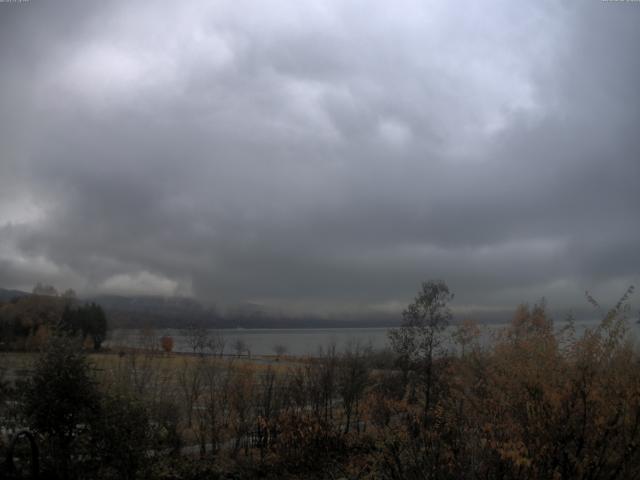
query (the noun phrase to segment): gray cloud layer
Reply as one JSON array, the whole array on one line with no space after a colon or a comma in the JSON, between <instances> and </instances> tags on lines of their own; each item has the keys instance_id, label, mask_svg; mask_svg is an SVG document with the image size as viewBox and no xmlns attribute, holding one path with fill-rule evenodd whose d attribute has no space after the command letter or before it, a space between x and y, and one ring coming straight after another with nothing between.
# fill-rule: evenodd
<instances>
[{"instance_id":1,"label":"gray cloud layer","mask_svg":"<svg viewBox=\"0 0 640 480\"><path fill-rule=\"evenodd\" d=\"M640 3L594 2L569 5L556 2L327 2L130 2L32 2L0 5L0 285L25 288L42 280L88 292L180 293L223 302L249 301L298 310L396 309L408 301L422 279L444 277L458 295L458 305L496 307L545 295L556 305L575 302L586 287L609 297L640 278L640 188L640 55Z\"/></svg>"}]
</instances>

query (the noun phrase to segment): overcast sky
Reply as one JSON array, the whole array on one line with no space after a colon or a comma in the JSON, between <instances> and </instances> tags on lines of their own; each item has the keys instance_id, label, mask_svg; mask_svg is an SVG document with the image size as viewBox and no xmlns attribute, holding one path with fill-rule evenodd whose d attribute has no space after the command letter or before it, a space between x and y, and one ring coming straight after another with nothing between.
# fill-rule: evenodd
<instances>
[{"instance_id":1,"label":"overcast sky","mask_svg":"<svg viewBox=\"0 0 640 480\"><path fill-rule=\"evenodd\" d=\"M30 289L38 280L85 293L180 294L225 304L253 302L295 312L398 311L414 296L422 279L443 278L455 292L457 308L502 308L545 296L552 306L582 305L585 288L611 302L640 277L640 2L482 1L270 1L30 2L0 4L0 287Z\"/></svg>"}]
</instances>

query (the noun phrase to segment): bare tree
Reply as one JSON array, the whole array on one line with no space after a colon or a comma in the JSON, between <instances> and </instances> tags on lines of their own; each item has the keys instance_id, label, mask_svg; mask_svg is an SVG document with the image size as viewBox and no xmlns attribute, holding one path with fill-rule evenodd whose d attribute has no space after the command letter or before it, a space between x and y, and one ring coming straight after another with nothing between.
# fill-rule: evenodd
<instances>
[{"instance_id":1,"label":"bare tree","mask_svg":"<svg viewBox=\"0 0 640 480\"><path fill-rule=\"evenodd\" d=\"M254 374L253 370L246 366L244 367L238 367L234 370L228 387L229 391L230 406L232 413L232 417L230 426L233 433L234 443L232 452L232 456L235 457L242 446L248 455L249 447L247 440L255 419L253 405L254 393Z\"/></svg>"},{"instance_id":2,"label":"bare tree","mask_svg":"<svg viewBox=\"0 0 640 480\"><path fill-rule=\"evenodd\" d=\"M149 326L146 326L139 330L138 337L138 344L139 348L146 352L153 353L157 352L159 349L159 341L155 329Z\"/></svg>"},{"instance_id":3,"label":"bare tree","mask_svg":"<svg viewBox=\"0 0 640 480\"><path fill-rule=\"evenodd\" d=\"M242 354L248 351L248 347L245 341L239 338L237 339L236 339L233 345L233 348L236 354L239 358Z\"/></svg>"},{"instance_id":4,"label":"bare tree","mask_svg":"<svg viewBox=\"0 0 640 480\"><path fill-rule=\"evenodd\" d=\"M283 356L287 353L288 350L286 346L282 344L277 344L273 346L273 350L277 357L279 358Z\"/></svg>"},{"instance_id":5,"label":"bare tree","mask_svg":"<svg viewBox=\"0 0 640 480\"><path fill-rule=\"evenodd\" d=\"M177 378L177 382L181 392L184 403L188 427L192 427L193 411L202 393L203 381L201 362L188 358L183 358L182 364L178 372Z\"/></svg>"},{"instance_id":6,"label":"bare tree","mask_svg":"<svg viewBox=\"0 0 640 480\"><path fill-rule=\"evenodd\" d=\"M202 363L202 373L203 387L202 392L201 407L198 411L199 423L199 438L201 445L205 444L207 437L212 445L212 450L214 454L217 452L222 440L222 430L224 429L225 419L228 414L228 404L224 401L228 398L226 382L228 378L228 364L213 357L204 357ZM202 446L201 450L205 450Z\"/></svg>"},{"instance_id":7,"label":"bare tree","mask_svg":"<svg viewBox=\"0 0 640 480\"><path fill-rule=\"evenodd\" d=\"M328 423L333 417L333 404L336 393L336 379L338 360L335 344L331 344L326 350L322 348L319 349L318 357L310 364L306 368L306 384L308 397L311 405L312 410L318 419Z\"/></svg>"},{"instance_id":8,"label":"bare tree","mask_svg":"<svg viewBox=\"0 0 640 480\"><path fill-rule=\"evenodd\" d=\"M210 338L207 328L202 325L192 323L187 326L186 333L186 340L189 347L193 353L202 355L209 345Z\"/></svg>"},{"instance_id":9,"label":"bare tree","mask_svg":"<svg viewBox=\"0 0 640 480\"><path fill-rule=\"evenodd\" d=\"M207 346L208 351L212 354L219 356L223 356L226 344L226 340L220 330L209 331Z\"/></svg>"},{"instance_id":10,"label":"bare tree","mask_svg":"<svg viewBox=\"0 0 640 480\"><path fill-rule=\"evenodd\" d=\"M354 420L358 431L360 430L360 404L368 383L369 373L367 366L366 358L370 348L364 348L357 342L349 344L345 352L340 359L338 374L338 391L342 399L345 416L345 433L349 432L352 419Z\"/></svg>"},{"instance_id":11,"label":"bare tree","mask_svg":"<svg viewBox=\"0 0 640 480\"><path fill-rule=\"evenodd\" d=\"M476 322L469 319L465 319L457 326L452 334L452 338L460 347L462 356L464 357L467 349L467 347L477 348L477 342L480 335L480 330Z\"/></svg>"},{"instance_id":12,"label":"bare tree","mask_svg":"<svg viewBox=\"0 0 640 480\"><path fill-rule=\"evenodd\" d=\"M255 409L257 417L257 427L258 445L260 449L261 458L263 460L268 446L275 433L277 415L283 408L283 385L274 369L269 366L265 372L261 374L258 382Z\"/></svg>"},{"instance_id":13,"label":"bare tree","mask_svg":"<svg viewBox=\"0 0 640 480\"><path fill-rule=\"evenodd\" d=\"M418 382L422 385L424 408L423 422L427 423L428 413L433 403L433 397L435 380L434 358L440 351L442 347L442 334L452 317L448 304L454 298L445 282L439 281L422 282L422 287L415 299L402 313L403 321L401 328L390 330L389 335L392 347L399 356L402 368L405 375L411 370L415 371Z\"/></svg>"}]
</instances>

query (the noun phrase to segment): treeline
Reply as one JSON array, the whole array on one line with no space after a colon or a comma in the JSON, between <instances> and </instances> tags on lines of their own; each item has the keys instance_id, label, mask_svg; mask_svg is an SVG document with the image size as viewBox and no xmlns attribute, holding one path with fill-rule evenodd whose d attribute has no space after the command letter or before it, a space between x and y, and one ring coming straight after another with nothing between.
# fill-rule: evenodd
<instances>
[{"instance_id":1,"label":"treeline","mask_svg":"<svg viewBox=\"0 0 640 480\"><path fill-rule=\"evenodd\" d=\"M75 342L60 334L53 337L29 381L6 394L17 400L0 411L6 422L27 425L39 435L47 478L150 478L173 479L226 478L467 479L628 479L640 477L640 356L627 327L629 289L615 307L602 313L602 322L578 335L572 319L555 328L543 303L518 307L510 324L494 335L491 343L480 342L481 328L469 321L454 327L455 351L446 350L452 294L443 282L427 282L403 314L403 325L389 334L393 350L385 355L354 343L341 353L331 347L310 359L285 359L266 365L216 355L215 342L202 341L195 356L175 356L150 350L131 352L89 362Z\"/></svg>"},{"instance_id":2,"label":"treeline","mask_svg":"<svg viewBox=\"0 0 640 480\"><path fill-rule=\"evenodd\" d=\"M37 350L45 347L54 330L73 336L79 336L85 347L99 350L106 337L108 326L107 316L101 306L94 303L83 303L78 300L73 290L68 290L61 295L53 287L37 284L32 295L16 296L5 302L0 302L0 350Z\"/></svg>"}]
</instances>

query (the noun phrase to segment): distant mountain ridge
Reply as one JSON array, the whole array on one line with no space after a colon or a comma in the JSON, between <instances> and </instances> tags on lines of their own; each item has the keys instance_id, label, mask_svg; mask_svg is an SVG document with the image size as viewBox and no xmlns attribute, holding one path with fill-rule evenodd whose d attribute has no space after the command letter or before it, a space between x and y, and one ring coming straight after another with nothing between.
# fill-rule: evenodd
<instances>
[{"instance_id":1,"label":"distant mountain ridge","mask_svg":"<svg viewBox=\"0 0 640 480\"><path fill-rule=\"evenodd\" d=\"M103 295L78 297L79 302L94 302L102 306L108 316L110 328L141 328L145 327L162 328L183 328L189 325L195 325L213 328L327 328L352 327L384 327L398 324L392 317L371 318L367 317L346 319L342 318L329 318L312 315L302 315L292 316L267 311L259 305L249 304L238 306L221 314L215 307L204 305L195 299L186 297ZM14 298L32 295L32 293L16 290L0 289L0 301L7 302Z\"/></svg>"},{"instance_id":2,"label":"distant mountain ridge","mask_svg":"<svg viewBox=\"0 0 640 480\"><path fill-rule=\"evenodd\" d=\"M190 324L207 325L214 325L219 317L214 307L206 307L193 298L182 297L140 296L99 295L84 298L85 301L91 301L99 304L105 309L113 326L117 328L138 328L147 326L167 328L176 327L184 327Z\"/></svg>"},{"instance_id":3,"label":"distant mountain ridge","mask_svg":"<svg viewBox=\"0 0 640 480\"><path fill-rule=\"evenodd\" d=\"M310 314L294 316L271 311L254 304L246 304L227 310L223 314L213 306L207 306L195 299L186 297L104 295L78 297L80 302L94 302L102 306L108 317L110 328L184 328L190 325L195 325L211 328L351 328L389 327L398 326L401 320L400 315L359 315L328 317ZM509 311L503 312L474 312L468 315L456 315L456 320L470 317L481 323L500 323L508 321L512 315ZM0 288L0 302L7 302L14 298L32 295L31 293L18 290Z\"/></svg>"},{"instance_id":4,"label":"distant mountain ridge","mask_svg":"<svg viewBox=\"0 0 640 480\"><path fill-rule=\"evenodd\" d=\"M8 301L14 298L17 298L30 295L30 293L21 291L20 290L6 289L0 288L0 301Z\"/></svg>"}]
</instances>

